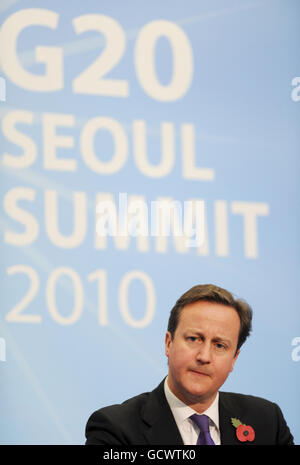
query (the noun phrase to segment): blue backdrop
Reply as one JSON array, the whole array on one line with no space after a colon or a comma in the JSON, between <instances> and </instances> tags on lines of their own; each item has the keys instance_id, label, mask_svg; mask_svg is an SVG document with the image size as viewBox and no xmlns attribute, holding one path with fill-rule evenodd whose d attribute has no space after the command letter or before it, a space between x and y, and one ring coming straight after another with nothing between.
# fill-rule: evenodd
<instances>
[{"instance_id":1,"label":"blue backdrop","mask_svg":"<svg viewBox=\"0 0 300 465\"><path fill-rule=\"evenodd\" d=\"M1 444L83 444L85 424L93 410L154 388L168 372L163 343L170 309L181 294L197 283L215 283L246 299L254 309L253 331L223 389L266 397L280 405L298 445L300 441L299 398L300 337L299 314L299 149L300 71L299 66L300 8L298 0L193 0L181 1L93 0L65 2L56 1L2 0L0 41L1 63L1 223L0 403Z\"/></svg>"}]
</instances>

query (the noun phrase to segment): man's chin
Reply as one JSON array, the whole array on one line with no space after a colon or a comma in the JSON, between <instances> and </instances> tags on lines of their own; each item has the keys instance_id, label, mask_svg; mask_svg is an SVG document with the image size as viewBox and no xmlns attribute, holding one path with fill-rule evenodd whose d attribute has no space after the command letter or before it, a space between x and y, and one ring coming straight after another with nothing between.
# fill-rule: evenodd
<instances>
[{"instance_id":1,"label":"man's chin","mask_svg":"<svg viewBox=\"0 0 300 465\"><path fill-rule=\"evenodd\" d=\"M188 405L205 402L209 399L215 395L211 391L211 378L207 376L196 376L189 372L189 376L185 375L183 382L177 383L173 386L169 386L172 392L183 402Z\"/></svg>"},{"instance_id":2,"label":"man's chin","mask_svg":"<svg viewBox=\"0 0 300 465\"><path fill-rule=\"evenodd\" d=\"M185 398L189 400L189 404L191 401L192 403L206 401L206 399L211 397L211 392L206 388L208 387L202 384L200 386L199 383L191 383L185 386Z\"/></svg>"}]
</instances>

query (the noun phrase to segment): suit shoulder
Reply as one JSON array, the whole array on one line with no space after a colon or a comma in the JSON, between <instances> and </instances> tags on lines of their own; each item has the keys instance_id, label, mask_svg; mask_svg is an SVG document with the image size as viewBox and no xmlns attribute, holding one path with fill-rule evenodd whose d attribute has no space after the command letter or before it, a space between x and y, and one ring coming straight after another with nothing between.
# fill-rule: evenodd
<instances>
[{"instance_id":1,"label":"suit shoulder","mask_svg":"<svg viewBox=\"0 0 300 465\"><path fill-rule=\"evenodd\" d=\"M227 410L232 412L236 411L242 414L250 414L251 418L255 414L260 416L265 414L267 418L272 418L275 420L282 415L280 408L276 403L264 398L257 396L238 393L226 392L220 392L220 400L222 404Z\"/></svg>"},{"instance_id":2,"label":"suit shoulder","mask_svg":"<svg viewBox=\"0 0 300 465\"><path fill-rule=\"evenodd\" d=\"M125 444L144 444L145 440L143 432L144 424L142 419L144 409L151 393L146 392L133 397L124 401L123 403L110 405L96 410L90 417L86 426L86 444L118 445Z\"/></svg>"},{"instance_id":3,"label":"suit shoulder","mask_svg":"<svg viewBox=\"0 0 300 465\"><path fill-rule=\"evenodd\" d=\"M271 401L261 397L252 395L238 393L226 392L220 392L223 401L234 402L242 407L243 406L247 405L251 407L251 406L260 407L260 408L265 407L274 408L275 404Z\"/></svg>"},{"instance_id":4,"label":"suit shoulder","mask_svg":"<svg viewBox=\"0 0 300 465\"><path fill-rule=\"evenodd\" d=\"M128 419L132 417L136 416L137 412L141 411L150 394L148 391L144 393L140 394L128 399L123 402L119 404L114 404L107 406L101 408L95 411L91 416L92 417L105 416L117 421L121 421L125 418Z\"/></svg>"},{"instance_id":5,"label":"suit shoulder","mask_svg":"<svg viewBox=\"0 0 300 465\"><path fill-rule=\"evenodd\" d=\"M236 417L246 424L252 425L256 432L256 437L260 438L261 444L274 444L278 445L293 444L293 437L287 425L281 410L279 406L276 403L261 397L237 393L225 392L220 392L220 407L225 415L226 417L226 421L229 421L230 417Z\"/></svg>"}]
</instances>

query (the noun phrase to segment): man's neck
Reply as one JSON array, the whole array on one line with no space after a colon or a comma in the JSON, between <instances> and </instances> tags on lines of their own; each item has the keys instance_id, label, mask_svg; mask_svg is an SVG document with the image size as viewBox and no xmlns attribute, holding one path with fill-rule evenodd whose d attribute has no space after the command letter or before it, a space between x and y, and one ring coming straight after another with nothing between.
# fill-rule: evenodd
<instances>
[{"instance_id":1,"label":"man's neck","mask_svg":"<svg viewBox=\"0 0 300 465\"><path fill-rule=\"evenodd\" d=\"M169 389L174 396L182 402L191 408L195 411L200 414L207 410L213 403L217 396L218 392L214 393L213 395L203 396L196 396L190 395L188 396L173 388L171 383L169 377L167 377L167 384Z\"/></svg>"}]
</instances>

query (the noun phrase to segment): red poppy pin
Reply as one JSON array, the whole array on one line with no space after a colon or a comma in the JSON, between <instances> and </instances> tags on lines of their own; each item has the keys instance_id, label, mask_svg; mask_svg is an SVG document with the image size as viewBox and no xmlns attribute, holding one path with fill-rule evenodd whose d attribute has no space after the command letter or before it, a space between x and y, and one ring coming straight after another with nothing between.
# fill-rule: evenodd
<instances>
[{"instance_id":1,"label":"red poppy pin","mask_svg":"<svg viewBox=\"0 0 300 465\"><path fill-rule=\"evenodd\" d=\"M255 433L254 429L250 426L248 425L242 424L240 420L236 418L231 418L232 425L236 428L236 435L239 441L244 442L248 441L252 442L253 441L255 437Z\"/></svg>"}]
</instances>

